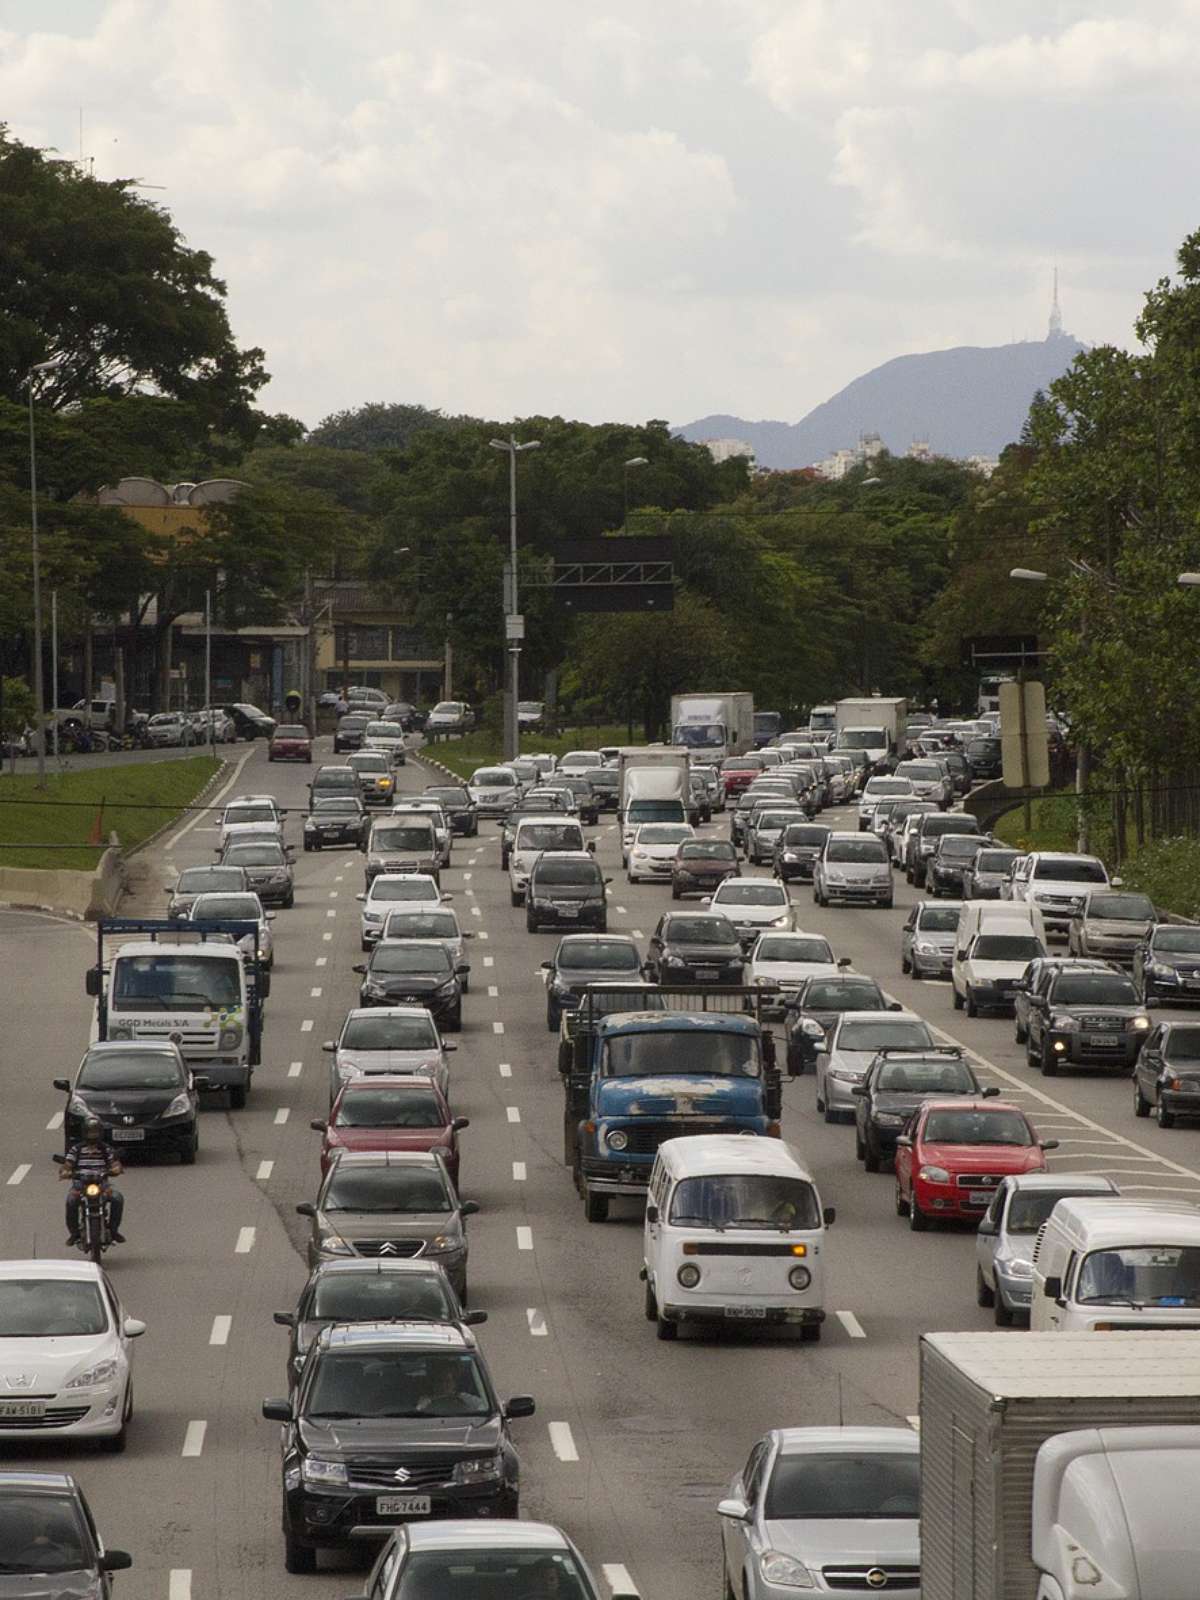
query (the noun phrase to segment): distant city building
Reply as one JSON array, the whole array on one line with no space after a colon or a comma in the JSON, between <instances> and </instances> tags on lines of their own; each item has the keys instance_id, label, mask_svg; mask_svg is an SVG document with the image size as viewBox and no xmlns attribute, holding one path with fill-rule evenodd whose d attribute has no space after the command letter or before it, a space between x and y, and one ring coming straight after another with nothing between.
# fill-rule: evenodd
<instances>
[{"instance_id":1,"label":"distant city building","mask_svg":"<svg viewBox=\"0 0 1200 1600\"><path fill-rule=\"evenodd\" d=\"M935 457L928 439L919 440L914 438L906 453L909 458L924 461L930 461Z\"/></svg>"},{"instance_id":2,"label":"distant city building","mask_svg":"<svg viewBox=\"0 0 1200 1600\"><path fill-rule=\"evenodd\" d=\"M978 455L974 455L967 458L964 464L971 470L986 478L990 478L997 469L1000 463L998 457Z\"/></svg>"},{"instance_id":3,"label":"distant city building","mask_svg":"<svg viewBox=\"0 0 1200 1600\"><path fill-rule=\"evenodd\" d=\"M755 453L753 445L747 441L734 438L715 438L700 441L709 451L714 461L720 463L739 457L748 458L752 467L755 463Z\"/></svg>"},{"instance_id":4,"label":"distant city building","mask_svg":"<svg viewBox=\"0 0 1200 1600\"><path fill-rule=\"evenodd\" d=\"M861 434L857 446L851 449L843 448L835 450L828 456L813 464L813 469L821 477L831 481L840 480L857 467L867 464L884 451L882 438L876 433Z\"/></svg>"}]
</instances>

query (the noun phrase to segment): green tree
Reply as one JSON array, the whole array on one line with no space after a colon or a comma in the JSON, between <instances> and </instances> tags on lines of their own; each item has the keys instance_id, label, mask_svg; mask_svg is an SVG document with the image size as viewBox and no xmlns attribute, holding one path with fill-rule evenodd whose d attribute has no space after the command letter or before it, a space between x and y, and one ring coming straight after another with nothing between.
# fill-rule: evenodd
<instances>
[{"instance_id":1,"label":"green tree","mask_svg":"<svg viewBox=\"0 0 1200 1600\"><path fill-rule=\"evenodd\" d=\"M417 404L371 402L361 406L342 410L323 418L308 434L308 444L333 449L375 453L387 450L405 450L420 432L449 432L475 419L461 417L449 417L440 411Z\"/></svg>"}]
</instances>

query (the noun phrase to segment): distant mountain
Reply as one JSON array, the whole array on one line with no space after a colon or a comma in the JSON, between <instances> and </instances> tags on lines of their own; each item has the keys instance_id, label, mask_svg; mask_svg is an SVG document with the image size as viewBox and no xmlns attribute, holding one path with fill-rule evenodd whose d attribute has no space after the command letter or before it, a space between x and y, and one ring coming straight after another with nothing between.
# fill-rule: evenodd
<instances>
[{"instance_id":1,"label":"distant mountain","mask_svg":"<svg viewBox=\"0 0 1200 1600\"><path fill-rule=\"evenodd\" d=\"M1067 334L1036 342L1021 342L998 347L965 347L895 358L858 378L795 424L772 421L751 421L717 413L678 428L680 436L696 442L717 438L736 438L752 443L761 466L782 469L810 466L838 449L855 447L861 434L878 434L893 453L903 454L914 440L927 440L934 454L962 458L974 455L994 456L1019 437L1033 396L1063 373L1079 353L1088 348Z\"/></svg>"}]
</instances>

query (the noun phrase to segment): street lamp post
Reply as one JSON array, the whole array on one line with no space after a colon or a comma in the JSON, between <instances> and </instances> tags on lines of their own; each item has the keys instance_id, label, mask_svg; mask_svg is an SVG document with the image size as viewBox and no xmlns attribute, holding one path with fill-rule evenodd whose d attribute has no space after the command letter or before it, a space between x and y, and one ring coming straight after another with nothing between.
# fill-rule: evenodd
<instances>
[{"instance_id":1,"label":"street lamp post","mask_svg":"<svg viewBox=\"0 0 1200 1600\"><path fill-rule=\"evenodd\" d=\"M35 717L35 736L37 760L37 788L45 788L45 716L42 650L42 620L41 605L34 404L34 375L54 369L58 364L55 360L34 365L26 374L28 402L31 511L32 592L34 633L33 662Z\"/></svg>"},{"instance_id":2,"label":"street lamp post","mask_svg":"<svg viewBox=\"0 0 1200 1600\"><path fill-rule=\"evenodd\" d=\"M640 455L624 462L623 471L623 509L622 532L627 531L629 495L629 472L631 468L638 468L649 464L648 458Z\"/></svg>"},{"instance_id":3,"label":"street lamp post","mask_svg":"<svg viewBox=\"0 0 1200 1600\"><path fill-rule=\"evenodd\" d=\"M519 616L516 475L517 454L540 448L540 441L528 441L520 443L511 435L507 440L495 439L490 441L491 448L508 453L510 480L510 579L506 622L507 676L507 701L505 709L504 760L513 760L519 752L518 700L520 640L517 620Z\"/></svg>"}]
</instances>

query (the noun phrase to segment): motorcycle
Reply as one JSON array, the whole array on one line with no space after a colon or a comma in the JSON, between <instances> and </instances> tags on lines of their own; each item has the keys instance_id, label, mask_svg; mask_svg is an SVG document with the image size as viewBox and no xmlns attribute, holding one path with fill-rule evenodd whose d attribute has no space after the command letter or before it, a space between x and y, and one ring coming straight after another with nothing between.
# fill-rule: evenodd
<instances>
[{"instance_id":1,"label":"motorcycle","mask_svg":"<svg viewBox=\"0 0 1200 1600\"><path fill-rule=\"evenodd\" d=\"M78 1250L94 1263L99 1264L103 1255L112 1245L109 1186L92 1182L81 1186L78 1216ZM57 1165L65 1164L65 1155L55 1153L52 1158Z\"/></svg>"}]
</instances>

